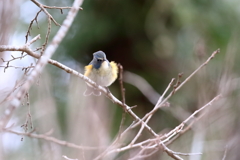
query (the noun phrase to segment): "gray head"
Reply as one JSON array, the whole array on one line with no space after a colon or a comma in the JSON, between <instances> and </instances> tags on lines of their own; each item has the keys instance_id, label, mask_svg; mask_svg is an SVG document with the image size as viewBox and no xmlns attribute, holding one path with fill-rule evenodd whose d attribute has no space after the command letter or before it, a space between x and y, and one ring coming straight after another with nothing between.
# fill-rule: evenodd
<instances>
[{"instance_id":1,"label":"gray head","mask_svg":"<svg viewBox=\"0 0 240 160\"><path fill-rule=\"evenodd\" d=\"M99 69L101 66L101 65L104 61L108 61L106 58L106 56L104 52L102 51L98 51L94 53L93 54L93 60L89 63L92 64L95 69Z\"/></svg>"}]
</instances>

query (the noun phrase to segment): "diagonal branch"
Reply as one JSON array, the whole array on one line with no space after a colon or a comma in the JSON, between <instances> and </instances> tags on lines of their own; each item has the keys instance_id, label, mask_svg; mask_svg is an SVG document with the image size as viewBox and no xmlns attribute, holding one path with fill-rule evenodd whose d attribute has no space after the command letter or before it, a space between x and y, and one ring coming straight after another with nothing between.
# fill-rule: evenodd
<instances>
[{"instance_id":1,"label":"diagonal branch","mask_svg":"<svg viewBox=\"0 0 240 160\"><path fill-rule=\"evenodd\" d=\"M83 0L75 0L72 7L62 25L54 37L50 45L47 47L45 52L41 57L37 63L35 67L27 78L24 85L21 87L16 95L16 96L11 102L9 107L8 110L10 111L5 113L3 128L4 127L5 127L10 119L13 112L20 104L21 100L21 98L30 88L36 78L42 71L48 62L48 61L54 53L62 40L65 36L75 17L78 11L79 6L83 3ZM31 51L29 47L25 45L21 48L25 50ZM33 0L33 1L37 3L35 0ZM0 50L1 52L1 48Z\"/></svg>"},{"instance_id":2,"label":"diagonal branch","mask_svg":"<svg viewBox=\"0 0 240 160\"><path fill-rule=\"evenodd\" d=\"M185 120L179 125L174 129L168 133L161 137L159 138L162 139L164 143L169 141L171 138L179 133L184 130L185 129L183 129L186 124L192 119L195 118L196 115L203 110L212 105L213 105L214 102L218 100L223 96L219 95L218 95L215 97L210 101L202 107L201 108L197 110Z\"/></svg>"}]
</instances>

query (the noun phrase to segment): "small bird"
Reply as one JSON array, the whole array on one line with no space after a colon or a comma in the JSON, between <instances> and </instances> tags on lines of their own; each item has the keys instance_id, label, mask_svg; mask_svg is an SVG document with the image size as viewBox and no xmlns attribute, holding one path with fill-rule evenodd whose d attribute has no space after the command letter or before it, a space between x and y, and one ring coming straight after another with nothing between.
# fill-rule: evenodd
<instances>
[{"instance_id":1,"label":"small bird","mask_svg":"<svg viewBox=\"0 0 240 160\"><path fill-rule=\"evenodd\" d=\"M112 62L109 63L104 52L102 51L98 51L94 53L93 54L93 60L88 64L90 65L85 66L85 71L84 75L94 81L97 84L106 87L110 86L116 79L118 75L118 68L116 63L112 61ZM96 96L100 96L101 94L101 92L89 86L92 86L89 84L87 84L87 88L85 92L84 93L85 96L88 96L92 94Z\"/></svg>"}]
</instances>

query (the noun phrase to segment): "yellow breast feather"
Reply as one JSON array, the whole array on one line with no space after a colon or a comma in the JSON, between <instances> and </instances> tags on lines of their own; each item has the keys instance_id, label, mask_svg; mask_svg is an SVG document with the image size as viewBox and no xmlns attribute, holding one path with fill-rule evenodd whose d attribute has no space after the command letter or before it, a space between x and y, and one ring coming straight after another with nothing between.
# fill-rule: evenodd
<instances>
[{"instance_id":1,"label":"yellow breast feather","mask_svg":"<svg viewBox=\"0 0 240 160\"><path fill-rule=\"evenodd\" d=\"M118 75L118 68L117 64L113 61L112 62L111 60L110 65L112 68L112 73L113 77L112 75L113 81L115 81Z\"/></svg>"},{"instance_id":2,"label":"yellow breast feather","mask_svg":"<svg viewBox=\"0 0 240 160\"><path fill-rule=\"evenodd\" d=\"M85 71L84 75L87 77L89 77L89 73L90 74L93 67L92 65L89 65L85 66Z\"/></svg>"},{"instance_id":3,"label":"yellow breast feather","mask_svg":"<svg viewBox=\"0 0 240 160\"><path fill-rule=\"evenodd\" d=\"M105 77L111 73L111 68L109 66L108 62L104 61L101 65L101 67L97 70L98 76Z\"/></svg>"}]
</instances>

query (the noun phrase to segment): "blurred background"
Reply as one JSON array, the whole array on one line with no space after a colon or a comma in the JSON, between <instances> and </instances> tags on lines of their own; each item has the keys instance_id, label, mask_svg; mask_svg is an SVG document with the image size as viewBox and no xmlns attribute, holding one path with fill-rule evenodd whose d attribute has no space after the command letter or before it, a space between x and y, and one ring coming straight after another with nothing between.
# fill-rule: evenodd
<instances>
[{"instance_id":1,"label":"blurred background","mask_svg":"<svg viewBox=\"0 0 240 160\"><path fill-rule=\"evenodd\" d=\"M141 118L153 108L159 97L164 91L172 78L177 78L178 73L183 73L182 81L207 59L214 50L221 49L220 53L205 67L199 72L180 90L169 100L170 106L162 108L154 115L149 124L156 132L165 133L177 126L192 113L208 102L218 94L222 94L223 98L208 109L204 118L196 122L191 129L168 147L178 152L202 152L202 155L187 156L182 158L193 160L203 160L222 159L227 151L226 159L236 160L240 158L239 115L239 62L240 58L239 51L240 2L236 0L220 0L216 1L198 0L193 1L189 0L133 0L129 1L115 0L89 0L84 2L82 6L83 10L79 12L67 35L52 58L69 67L83 73L85 67L92 59L92 53L101 50L105 52L109 61L114 61L121 64L126 71L124 75L126 94L126 103L130 106L138 105L132 110ZM122 113L122 109L105 97L84 97L85 83L80 79L48 64L44 71L29 92L30 98L30 107L34 133L43 134L51 131L51 136L66 141L85 146L107 147L118 133ZM104 150L100 149L94 150L79 150L58 145L47 141L1 132L0 139L0 159L14 160L19 159L54 159L63 159L62 154L75 159L93 159ZM40 9L30 1L0 0L0 45L24 45L25 37L29 24ZM1 113L7 109L7 102L3 100L12 90L16 83L20 81L23 71L12 68L5 70L1 67L0 77ZM28 112L25 98L22 105L15 112L9 124L13 125L11 129L20 132L25 132L21 126L25 123ZM32 47L37 47L44 43L47 27L47 17L41 12L38 18L39 30L35 22L32 28L30 39L41 33L41 41L36 42ZM108 156L102 159L113 159L124 160L132 157L139 152L138 148ZM55 0L40 0L41 3L50 6L71 6L73 1ZM48 9L57 22L61 24L69 10L63 10L63 14L57 9ZM12 65L21 66L27 66L31 63L36 63L30 56L23 59L11 62ZM110 88L111 92L121 100L120 87L118 80ZM160 151L144 159L172 159ZM138 130L136 129L131 131L122 143L126 144L130 142ZM7 60L13 55L21 54L14 52L1 52L0 56ZM140 137L139 142L152 137L145 130ZM50 40L60 28L52 24L52 31L50 35ZM127 115L123 127L127 127L132 122L132 118ZM150 85L152 88L145 90L144 88ZM0 62L3 67L4 62Z\"/></svg>"}]
</instances>

